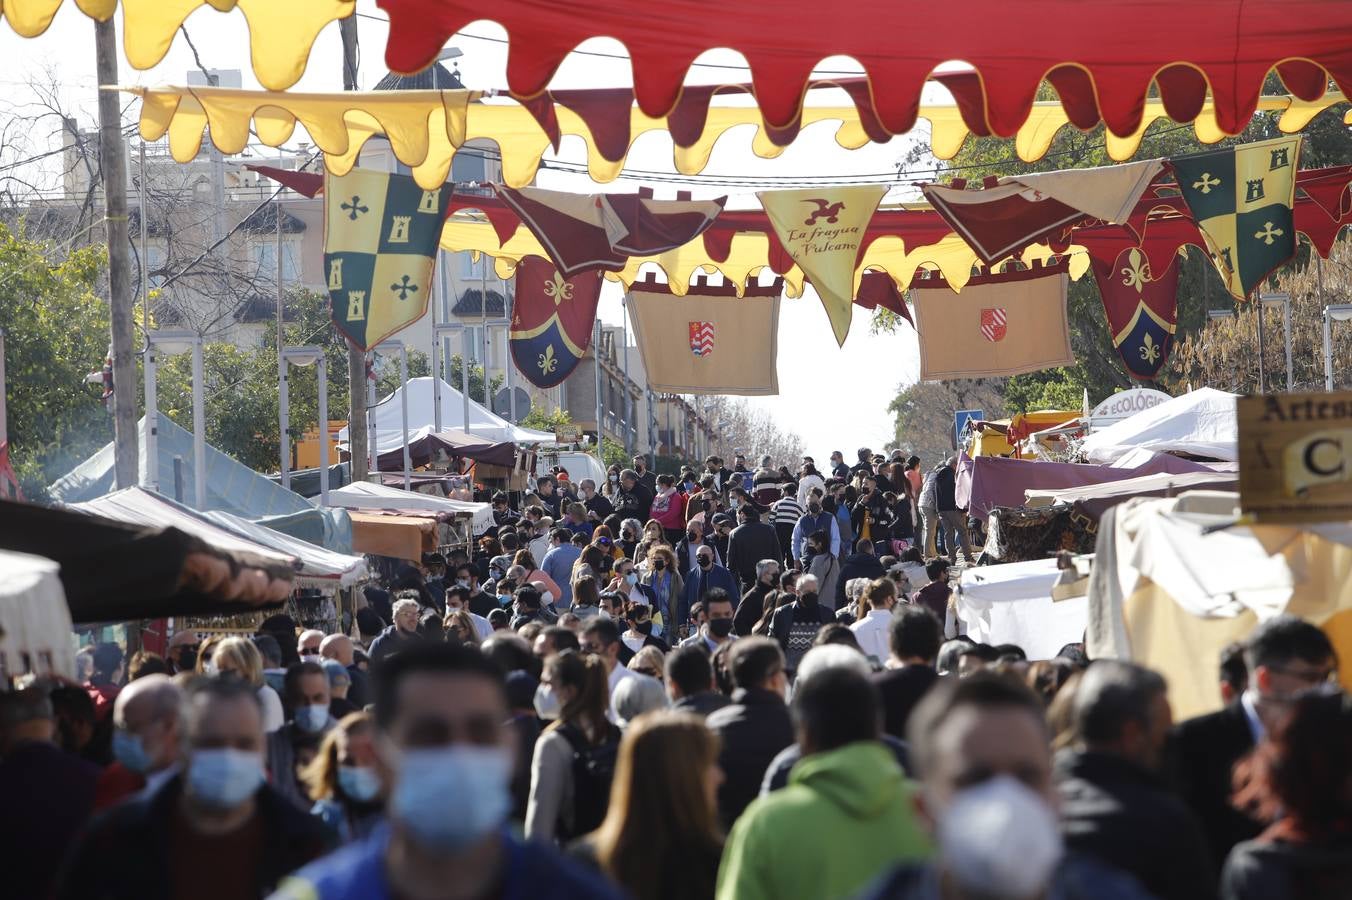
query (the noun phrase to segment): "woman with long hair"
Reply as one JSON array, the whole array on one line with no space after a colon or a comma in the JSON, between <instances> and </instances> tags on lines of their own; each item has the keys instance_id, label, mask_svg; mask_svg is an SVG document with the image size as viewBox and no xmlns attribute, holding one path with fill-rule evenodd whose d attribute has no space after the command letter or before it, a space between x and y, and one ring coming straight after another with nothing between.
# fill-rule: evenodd
<instances>
[{"instance_id":1,"label":"woman with long hair","mask_svg":"<svg viewBox=\"0 0 1352 900\"><path fill-rule=\"evenodd\" d=\"M583 548L580 554L574 563L570 573L570 584L576 583L582 577L589 576L600 579L602 572L603 553L601 548L594 544L589 544Z\"/></svg>"},{"instance_id":2,"label":"woman with long hair","mask_svg":"<svg viewBox=\"0 0 1352 900\"><path fill-rule=\"evenodd\" d=\"M539 568L531 551L527 549L522 549L517 551L513 559L513 566L521 566L526 573L519 581L521 585L538 581L544 583L544 588L550 592L555 601L562 596L560 587L549 575Z\"/></svg>"},{"instance_id":3,"label":"woman with long hair","mask_svg":"<svg viewBox=\"0 0 1352 900\"><path fill-rule=\"evenodd\" d=\"M452 643L467 645L476 645L480 642L477 628L468 611L462 608L449 612L444 620L444 627L448 640L453 632L456 640Z\"/></svg>"},{"instance_id":4,"label":"woman with long hair","mask_svg":"<svg viewBox=\"0 0 1352 900\"><path fill-rule=\"evenodd\" d=\"M1352 897L1352 697L1316 690L1304 693L1295 700L1286 718L1236 771L1236 804L1273 823L1254 840L1238 844L1227 857L1221 879L1221 900L1331 900Z\"/></svg>"},{"instance_id":5,"label":"woman with long hair","mask_svg":"<svg viewBox=\"0 0 1352 900\"><path fill-rule=\"evenodd\" d=\"M285 724L285 717L281 700L276 691L265 683L263 672L263 658L251 639L244 637L232 636L225 638L215 645L206 663L206 674L239 678L256 688L263 715L263 727L265 732L276 731Z\"/></svg>"},{"instance_id":6,"label":"woman with long hair","mask_svg":"<svg viewBox=\"0 0 1352 900\"><path fill-rule=\"evenodd\" d=\"M579 836L596 828L604 814L605 798L599 796L601 786L591 783L580 785L575 782L575 760L579 755L600 757L619 741L620 731L609 720L609 683L604 661L598 656L567 650L550 658L544 665L535 704L537 712L545 720L552 720L535 744L531 768L531 782L525 822L525 836L547 842Z\"/></svg>"},{"instance_id":7,"label":"woman with long hair","mask_svg":"<svg viewBox=\"0 0 1352 900\"><path fill-rule=\"evenodd\" d=\"M625 553L615 539L614 533L609 526L602 524L596 526L592 534L592 543L601 547L603 551L609 555L613 561L625 558Z\"/></svg>"},{"instance_id":8,"label":"woman with long hair","mask_svg":"<svg viewBox=\"0 0 1352 900\"><path fill-rule=\"evenodd\" d=\"M674 476L665 473L657 477L657 490L651 508L652 517L663 529L666 542L674 546L684 535L686 497L677 490Z\"/></svg>"},{"instance_id":9,"label":"woman with long hair","mask_svg":"<svg viewBox=\"0 0 1352 900\"><path fill-rule=\"evenodd\" d=\"M699 717L690 713L659 711L641 715L631 724L620 745L609 806L604 820L596 831L569 848L579 858L588 859L635 900L705 900L714 896L723 842L717 819L716 794L724 776L718 764L719 741Z\"/></svg>"},{"instance_id":10,"label":"woman with long hair","mask_svg":"<svg viewBox=\"0 0 1352 900\"><path fill-rule=\"evenodd\" d=\"M654 547L668 543L665 531L661 524L654 519L649 519L642 529L642 536L635 550L635 563L641 563L648 559L649 551Z\"/></svg>"},{"instance_id":11,"label":"woman with long hair","mask_svg":"<svg viewBox=\"0 0 1352 900\"><path fill-rule=\"evenodd\" d=\"M657 599L655 614L659 614L663 623L672 622L671 610L682 596L684 589L684 581L678 567L674 551L664 543L652 547L647 554L647 566L640 579L642 583L650 587Z\"/></svg>"},{"instance_id":12,"label":"woman with long hair","mask_svg":"<svg viewBox=\"0 0 1352 900\"><path fill-rule=\"evenodd\" d=\"M316 756L301 774L314 805L310 812L323 821L346 843L365 837L382 817L381 783L376 767L373 719L363 711L346 715L325 737Z\"/></svg>"}]
</instances>

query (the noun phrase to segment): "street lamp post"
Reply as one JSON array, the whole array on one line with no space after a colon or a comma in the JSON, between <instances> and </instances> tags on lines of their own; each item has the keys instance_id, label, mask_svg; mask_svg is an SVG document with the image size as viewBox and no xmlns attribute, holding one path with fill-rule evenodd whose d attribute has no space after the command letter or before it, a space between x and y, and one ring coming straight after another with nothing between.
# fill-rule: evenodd
<instances>
[{"instance_id":1,"label":"street lamp post","mask_svg":"<svg viewBox=\"0 0 1352 900\"><path fill-rule=\"evenodd\" d=\"M319 473L321 505L327 506L329 485L327 381L327 364L323 348L312 346L284 347L281 354L284 365L279 394L279 409L282 426L282 456L284 463L282 474L282 486L290 489L290 472L285 463L289 462L290 449L289 428L289 372L285 364L304 366L316 365L317 369L318 411L320 446Z\"/></svg>"},{"instance_id":2,"label":"street lamp post","mask_svg":"<svg viewBox=\"0 0 1352 900\"><path fill-rule=\"evenodd\" d=\"M1291 393L1294 389L1293 382L1293 352L1291 328L1291 295L1287 292L1276 292L1259 294L1260 305L1258 312L1260 319L1265 308L1280 306L1283 311L1284 344L1286 369L1286 390Z\"/></svg>"},{"instance_id":3,"label":"street lamp post","mask_svg":"<svg viewBox=\"0 0 1352 900\"><path fill-rule=\"evenodd\" d=\"M1352 320L1352 304L1335 304L1325 306L1323 316L1323 340L1325 383L1326 391L1331 392L1334 388L1332 336L1331 327L1333 321L1347 321Z\"/></svg>"},{"instance_id":4,"label":"street lamp post","mask_svg":"<svg viewBox=\"0 0 1352 900\"><path fill-rule=\"evenodd\" d=\"M192 389L195 506L200 510L206 509L206 482L203 348L201 336L192 331L148 331L145 354L145 378L147 431L146 460L146 488L159 492L158 449L158 417L157 354L174 355L190 351L192 355Z\"/></svg>"},{"instance_id":5,"label":"street lamp post","mask_svg":"<svg viewBox=\"0 0 1352 900\"><path fill-rule=\"evenodd\" d=\"M375 353L389 355L398 352L400 356L400 378L401 420L403 440L403 478L405 490L411 490L411 461L408 443L408 399L407 395L408 373L408 361L407 348L401 340L384 341L373 349ZM376 469L379 470L379 450L374 451L376 462Z\"/></svg>"}]
</instances>

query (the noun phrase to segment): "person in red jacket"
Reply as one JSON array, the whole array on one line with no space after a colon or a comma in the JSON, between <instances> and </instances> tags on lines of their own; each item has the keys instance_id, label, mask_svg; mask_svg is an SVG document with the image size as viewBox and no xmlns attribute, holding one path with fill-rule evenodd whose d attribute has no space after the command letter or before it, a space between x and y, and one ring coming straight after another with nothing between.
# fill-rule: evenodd
<instances>
[{"instance_id":1,"label":"person in red jacket","mask_svg":"<svg viewBox=\"0 0 1352 900\"><path fill-rule=\"evenodd\" d=\"M685 530L685 509L686 497L675 488L675 477L667 473L657 477L657 489L650 508L650 517L661 525L669 542L673 547L683 539Z\"/></svg>"}]
</instances>

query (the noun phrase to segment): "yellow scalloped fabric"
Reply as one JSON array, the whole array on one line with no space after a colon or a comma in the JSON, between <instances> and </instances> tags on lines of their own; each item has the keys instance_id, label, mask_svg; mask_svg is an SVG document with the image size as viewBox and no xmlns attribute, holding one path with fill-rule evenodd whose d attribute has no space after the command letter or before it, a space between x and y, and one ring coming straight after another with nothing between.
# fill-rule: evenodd
<instances>
[{"instance_id":1,"label":"yellow scalloped fabric","mask_svg":"<svg viewBox=\"0 0 1352 900\"><path fill-rule=\"evenodd\" d=\"M351 170L364 143L373 136L387 135L397 158L410 167L418 184L430 189L446 180L454 153L468 141L492 141L499 147L505 184L517 188L531 183L551 142L527 109L513 103L481 102L483 94L467 91L358 92L322 94L245 91L215 88L126 88L142 97L141 135L151 141L168 134L172 155L181 162L194 158L200 148L203 128L210 126L211 141L223 152L234 153L245 147L251 122L263 143L275 147L289 140L298 120L326 156L326 166L338 175ZM673 162L677 172L691 176L705 169L717 140L740 125L754 127L751 148L761 158L775 158L786 149L770 141L757 108L712 106L702 136L690 147L675 146ZM1058 102L1039 102L1014 140L1015 150L1023 161L1038 160L1047 152L1056 134L1070 123ZM934 154L942 160L954 157L970 134L956 105L925 105L919 115L929 123L929 139ZM1339 92L1331 92L1309 103L1290 97L1262 97L1259 109L1279 113L1278 125L1284 133L1298 132L1317 114L1346 99ZM579 137L586 145L589 175L600 184L615 180L626 160L610 161L601 155L583 118L559 105L555 110L562 135ZM870 142L853 106L804 108L803 127L821 122L837 122L834 139L844 149L856 149ZM1150 100L1137 133L1126 137L1107 136L1107 150L1114 161L1133 157L1151 123L1168 117L1161 103ZM1224 137L1209 100L1192 126L1202 143L1215 143ZM666 130L666 120L648 117L635 108L631 109L630 146L644 133ZM244 11L265 0L237 0ZM199 0L163 0L186 6ZM151 0L122 0L128 7Z\"/></svg>"},{"instance_id":2,"label":"yellow scalloped fabric","mask_svg":"<svg viewBox=\"0 0 1352 900\"><path fill-rule=\"evenodd\" d=\"M164 58L179 28L189 16L204 5L225 13L238 9L249 23L252 70L268 91L283 91L296 83L303 74L312 46L321 30L333 21L352 15L356 0L122 0L124 19L123 49L130 64L140 70L152 68ZM34 38L47 30L63 0L3 0L0 11L17 34ZM88 16L103 22L113 15L119 0L75 0L77 7Z\"/></svg>"}]
</instances>

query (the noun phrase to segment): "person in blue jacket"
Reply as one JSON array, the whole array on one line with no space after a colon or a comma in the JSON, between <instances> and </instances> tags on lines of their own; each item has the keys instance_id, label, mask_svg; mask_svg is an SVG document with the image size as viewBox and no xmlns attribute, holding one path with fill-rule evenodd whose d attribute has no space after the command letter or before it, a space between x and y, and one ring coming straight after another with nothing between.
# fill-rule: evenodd
<instances>
[{"instance_id":1,"label":"person in blue jacket","mask_svg":"<svg viewBox=\"0 0 1352 900\"><path fill-rule=\"evenodd\" d=\"M696 565L685 575L684 590L679 609L675 611L675 623L684 624L688 622L689 611L710 589L720 588L728 592L729 596L738 597L738 586L736 578L727 568L716 563L714 549L707 545L700 545L696 553Z\"/></svg>"},{"instance_id":2,"label":"person in blue jacket","mask_svg":"<svg viewBox=\"0 0 1352 900\"><path fill-rule=\"evenodd\" d=\"M385 661L376 678L375 697L378 766L388 801L388 821L365 839L302 868L279 886L272 900L389 900L396 897L440 896L453 883L457 896L471 900L620 900L614 888L546 846L522 841L505 827L513 805L510 790L516 747L502 671L476 648L427 642L411 647Z\"/></svg>"}]
</instances>

